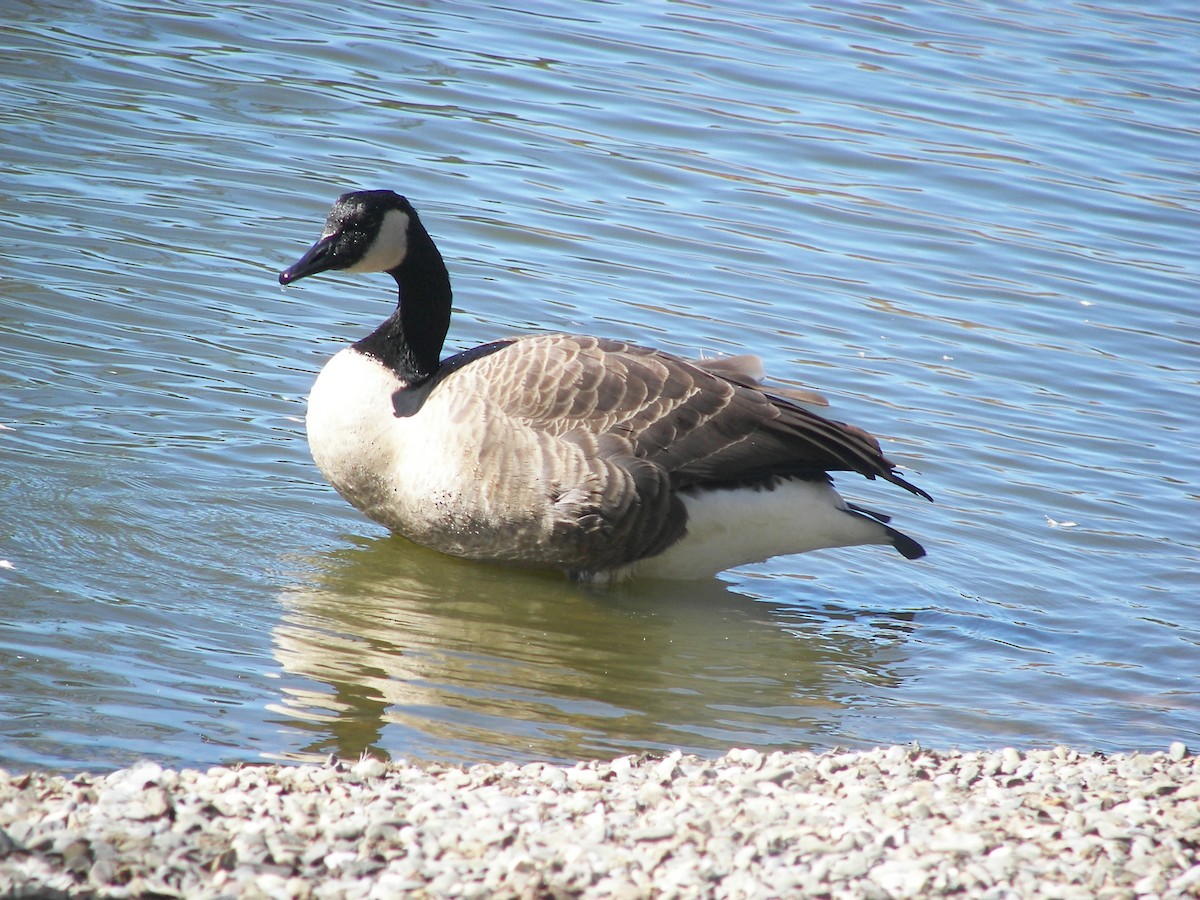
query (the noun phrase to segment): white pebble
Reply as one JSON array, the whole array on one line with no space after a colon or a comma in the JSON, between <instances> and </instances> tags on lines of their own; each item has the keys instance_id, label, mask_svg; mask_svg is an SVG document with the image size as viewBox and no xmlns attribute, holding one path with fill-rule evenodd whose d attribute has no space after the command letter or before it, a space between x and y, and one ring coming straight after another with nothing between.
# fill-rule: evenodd
<instances>
[{"instance_id":1,"label":"white pebble","mask_svg":"<svg viewBox=\"0 0 1200 900\"><path fill-rule=\"evenodd\" d=\"M1001 759L999 771L1005 774L1011 774L1015 773L1021 762L1021 754L1014 748L1008 747L1001 750Z\"/></svg>"},{"instance_id":2,"label":"white pebble","mask_svg":"<svg viewBox=\"0 0 1200 900\"><path fill-rule=\"evenodd\" d=\"M387 770L387 764L376 758L369 756L364 756L361 760L354 765L351 769L351 773L360 778L376 778L385 774Z\"/></svg>"},{"instance_id":3,"label":"white pebble","mask_svg":"<svg viewBox=\"0 0 1200 900\"><path fill-rule=\"evenodd\" d=\"M1068 749L959 753L896 747L856 753L762 753L752 748L732 749L723 759L703 760L673 752L662 758L634 757L563 767L542 763L420 767L365 758L352 765L170 771L145 764L104 777L67 779L44 774L0 775L0 852L0 893L15 882L28 894L64 892L82 876L96 892L125 896L169 889L183 896L274 896L313 900L398 896L704 896L720 886L721 895L755 897L829 895L861 897L980 896L1188 896L1200 888L1200 870L1190 849L1200 837L1200 761L1173 747L1170 752L1095 757Z\"/></svg>"}]
</instances>

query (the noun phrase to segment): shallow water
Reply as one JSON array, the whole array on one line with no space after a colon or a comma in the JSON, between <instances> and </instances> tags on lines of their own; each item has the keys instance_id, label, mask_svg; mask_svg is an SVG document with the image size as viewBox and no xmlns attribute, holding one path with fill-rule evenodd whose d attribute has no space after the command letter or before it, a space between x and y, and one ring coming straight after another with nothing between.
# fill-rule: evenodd
<instances>
[{"instance_id":1,"label":"shallow water","mask_svg":"<svg viewBox=\"0 0 1200 900\"><path fill-rule=\"evenodd\" d=\"M918 740L935 746L1072 745L1086 749L1157 749L1178 738L1200 745L1200 628L1195 406L1200 370L1196 84L1200 82L1200 23L1191 5L968 4L710 7L691 3L539 4L536 14L482 4L395 5L352 1L341 4L9 4L0 37L0 766L98 770L148 756L176 765L377 753L425 759L570 759L668 747L711 753L732 745L821 748ZM394 187L413 199L448 259L457 292L451 351L519 330L579 330L650 343L687 354L758 352L776 377L821 389L839 414L872 430L937 505L855 478L838 479L846 494L889 512L931 552L917 564L872 547L779 559L697 584L639 584L609 592L584 591L551 574L516 572L443 558L389 536L341 502L310 464L303 435L304 396L323 360L386 316L390 295L382 277L320 278L282 294L274 276L314 239L333 196L356 187Z\"/></svg>"}]
</instances>

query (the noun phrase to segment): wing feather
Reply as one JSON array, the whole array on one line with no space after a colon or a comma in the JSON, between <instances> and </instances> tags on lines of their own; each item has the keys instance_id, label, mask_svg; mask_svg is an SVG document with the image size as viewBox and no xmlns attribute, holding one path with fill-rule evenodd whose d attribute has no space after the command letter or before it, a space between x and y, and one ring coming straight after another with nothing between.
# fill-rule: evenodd
<instances>
[{"instance_id":1,"label":"wing feather","mask_svg":"<svg viewBox=\"0 0 1200 900\"><path fill-rule=\"evenodd\" d=\"M870 478L881 477L923 497L927 494L900 478L874 438L861 428L819 415L784 397L753 385L744 376L744 367L707 366L619 341L568 335L527 336L465 367L460 375L476 379L475 389L491 392L493 401L505 414L538 431L559 435L580 429L597 435L613 431L632 440L637 457L656 463L671 473L678 486L750 480L776 475L815 476L827 471L853 471Z\"/></svg>"},{"instance_id":2,"label":"wing feather","mask_svg":"<svg viewBox=\"0 0 1200 900\"><path fill-rule=\"evenodd\" d=\"M539 335L519 338L449 374L431 393L450 387L483 401L507 426L523 433L513 447L535 439L548 461L571 456L571 471L588 470L576 485L548 484L564 517L559 539L580 542L578 558L631 561L663 551L686 530L686 512L674 494L678 489L766 481L779 476L824 478L829 471L854 471L868 478L883 478L927 499L929 495L897 475L875 439L864 430L811 412L789 398L759 387L755 365L740 357L731 363L691 362L669 354L618 341L571 335ZM554 483L553 470L542 477Z\"/></svg>"}]
</instances>

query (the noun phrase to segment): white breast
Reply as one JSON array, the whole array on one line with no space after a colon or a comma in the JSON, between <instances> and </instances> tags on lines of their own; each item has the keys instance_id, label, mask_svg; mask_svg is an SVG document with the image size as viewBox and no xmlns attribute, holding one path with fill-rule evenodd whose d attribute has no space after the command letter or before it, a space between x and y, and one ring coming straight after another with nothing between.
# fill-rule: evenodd
<instances>
[{"instance_id":1,"label":"white breast","mask_svg":"<svg viewBox=\"0 0 1200 900\"><path fill-rule=\"evenodd\" d=\"M516 537L523 520L537 517L535 488L510 468L530 458L491 436L493 420L482 397L436 391L413 416L397 416L392 397L407 385L378 360L349 347L332 358L320 374L310 394L306 423L311 453L322 474L339 493L368 517L415 541L457 555L486 556Z\"/></svg>"},{"instance_id":2,"label":"white breast","mask_svg":"<svg viewBox=\"0 0 1200 900\"><path fill-rule=\"evenodd\" d=\"M334 356L322 370L310 393L306 423L310 450L318 467L332 485L356 507L366 512L393 466L393 449L386 433L392 418L392 396L402 385L394 373L376 360L351 348L346 348Z\"/></svg>"}]
</instances>

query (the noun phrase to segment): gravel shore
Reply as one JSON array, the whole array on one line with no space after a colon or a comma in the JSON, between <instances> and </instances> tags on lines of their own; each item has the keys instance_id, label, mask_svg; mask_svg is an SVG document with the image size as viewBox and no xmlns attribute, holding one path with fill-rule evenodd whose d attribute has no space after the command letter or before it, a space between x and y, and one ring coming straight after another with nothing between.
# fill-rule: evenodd
<instances>
[{"instance_id":1,"label":"gravel shore","mask_svg":"<svg viewBox=\"0 0 1200 900\"><path fill-rule=\"evenodd\" d=\"M315 898L432 897L924 897L928 896L1113 898L1200 896L1200 765L1181 743L1164 753L1094 757L1063 748L1043 751L941 752L899 746L863 752L779 753L733 750L718 760L679 755L557 765L482 764L466 767L382 763L373 759L316 766L254 766L173 771L148 762L104 776L0 773L0 897L110 896Z\"/></svg>"}]
</instances>

